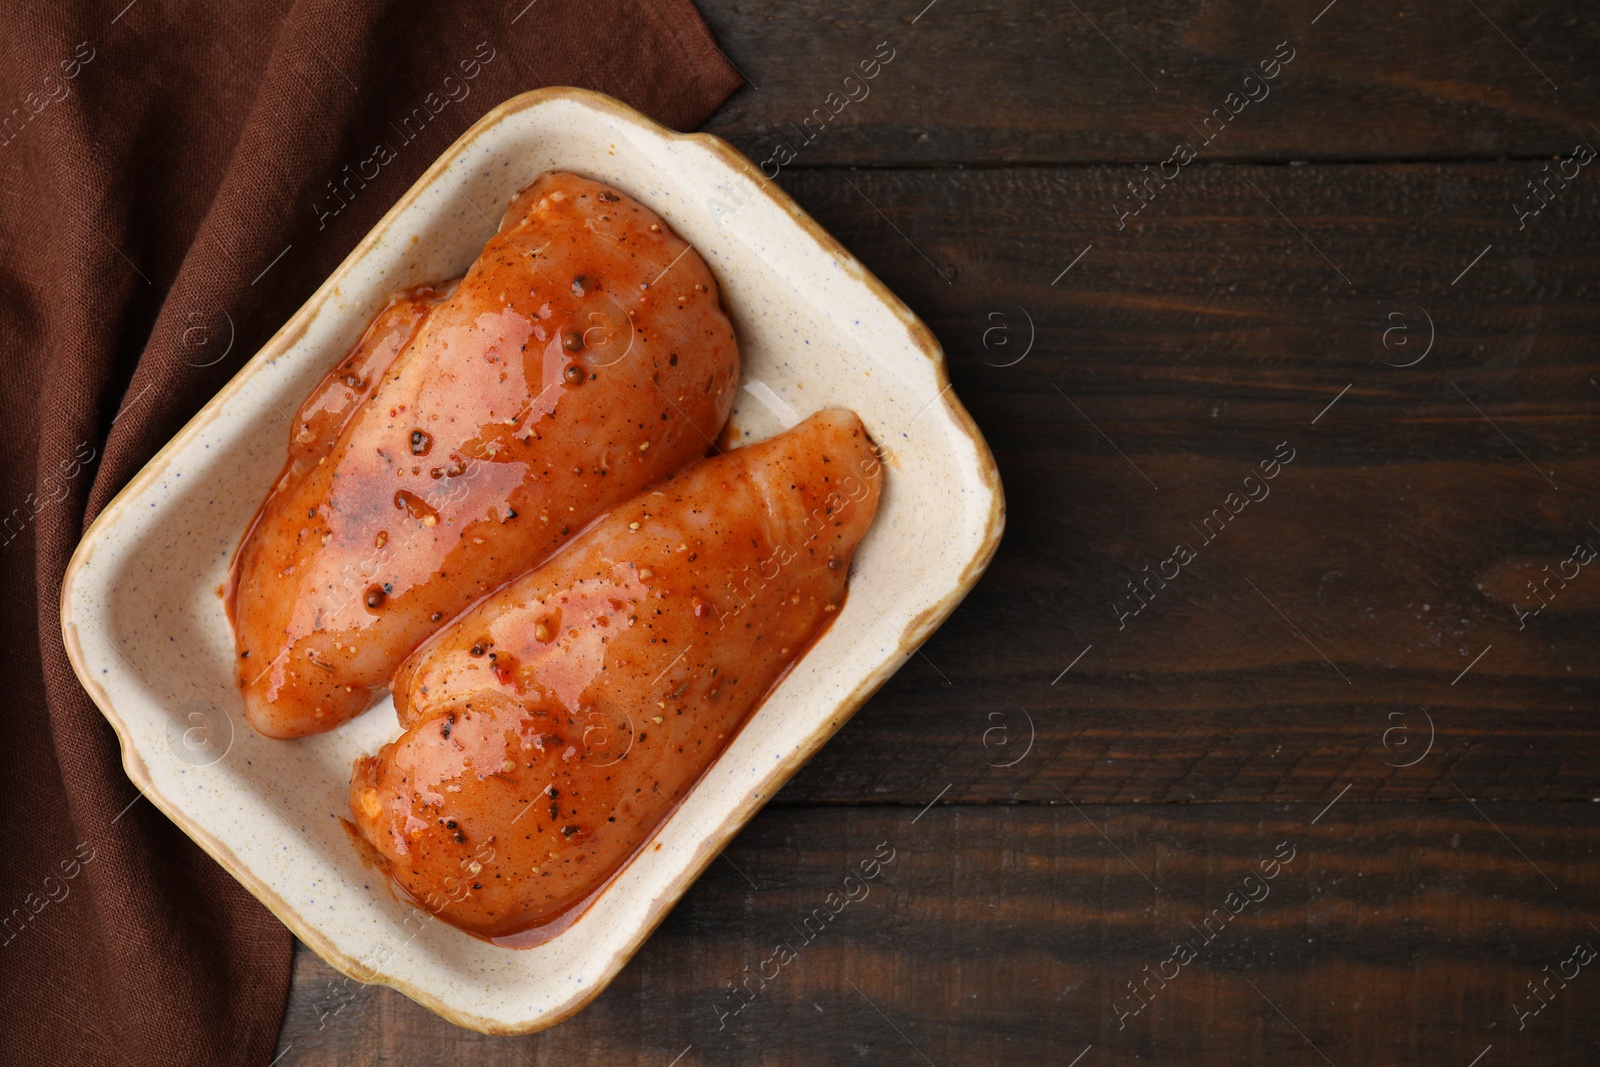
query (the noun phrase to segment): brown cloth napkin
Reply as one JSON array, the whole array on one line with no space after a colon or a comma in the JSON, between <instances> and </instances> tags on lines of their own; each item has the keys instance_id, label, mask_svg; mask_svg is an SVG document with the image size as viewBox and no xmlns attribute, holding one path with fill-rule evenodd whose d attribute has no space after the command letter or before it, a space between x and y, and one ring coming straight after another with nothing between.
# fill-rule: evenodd
<instances>
[{"instance_id":1,"label":"brown cloth napkin","mask_svg":"<svg viewBox=\"0 0 1600 1067\"><path fill-rule=\"evenodd\" d=\"M0 562L5 729L0 843L0 1064L268 1065L286 1004L293 942L289 932L134 789L122 771L115 736L73 676L59 634L60 577L87 522L292 313L426 167L483 112L517 93L547 85L575 85L609 92L676 129L699 126L740 83L689 0L525 0L478 5L361 0L268 0L246 4L135 0L33 0L0 4L0 414L11 450L0 476ZM343 185L347 166L365 181Z\"/></svg>"}]
</instances>

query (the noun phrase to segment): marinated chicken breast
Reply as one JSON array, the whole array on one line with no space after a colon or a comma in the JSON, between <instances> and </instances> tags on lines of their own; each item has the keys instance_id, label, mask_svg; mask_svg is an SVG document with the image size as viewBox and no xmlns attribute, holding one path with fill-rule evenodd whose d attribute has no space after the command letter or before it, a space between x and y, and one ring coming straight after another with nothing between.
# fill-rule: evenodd
<instances>
[{"instance_id":1,"label":"marinated chicken breast","mask_svg":"<svg viewBox=\"0 0 1600 1067\"><path fill-rule=\"evenodd\" d=\"M451 292L416 291L392 303L302 410L295 423L290 463L235 557L230 593L246 717L258 731L278 738L331 729L369 707L401 661L421 642L475 600L541 562L597 515L704 454L729 414L739 370L738 347L712 277L700 256L648 209L599 183L566 173L548 173L517 194L480 256Z\"/></svg>"},{"instance_id":2,"label":"marinated chicken breast","mask_svg":"<svg viewBox=\"0 0 1600 1067\"><path fill-rule=\"evenodd\" d=\"M646 841L795 661L827 626L844 599L852 554L875 514L881 483L880 465L861 420L848 410L824 410L775 439L710 458L616 508L549 561L481 602L418 650L396 676L395 693L405 733L355 766L350 796L356 825L404 890L442 918L480 936L498 939L550 924L589 898Z\"/></svg>"},{"instance_id":3,"label":"marinated chicken breast","mask_svg":"<svg viewBox=\"0 0 1600 1067\"><path fill-rule=\"evenodd\" d=\"M358 406L372 394L397 356L408 346L430 309L453 291L456 280L439 287L423 286L397 294L375 317L353 349L321 382L297 413L290 442L290 459L276 492L286 487L289 479L298 480L329 455Z\"/></svg>"}]
</instances>

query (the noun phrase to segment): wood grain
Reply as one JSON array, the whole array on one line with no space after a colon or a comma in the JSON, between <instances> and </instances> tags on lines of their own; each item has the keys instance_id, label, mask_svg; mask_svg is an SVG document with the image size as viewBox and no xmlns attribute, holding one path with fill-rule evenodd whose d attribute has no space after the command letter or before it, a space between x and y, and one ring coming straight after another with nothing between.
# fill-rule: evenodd
<instances>
[{"instance_id":1,"label":"wood grain","mask_svg":"<svg viewBox=\"0 0 1600 1067\"><path fill-rule=\"evenodd\" d=\"M1528 165L1205 168L1137 233L1094 223L1097 207L1129 169L860 172L805 172L787 186L935 327L951 361L952 381L994 448L1008 495L1008 534L986 578L944 627L779 797L778 803L849 803L861 797L917 804L952 781L951 801L1003 800L1065 790L1086 801L1300 799L1353 779L1359 797L1453 797L1450 782L1495 797L1586 799L1597 796L1591 758L1600 690L1600 574L1585 566L1537 615L1519 619L1515 608L1539 606L1525 583L1559 567L1581 540L1600 548L1597 361L1592 220L1600 211L1600 183L1572 187L1521 234L1506 222L1505 195ZM1286 440L1296 456L1226 527L1196 528ZM1190 543L1198 557L1140 610L1127 584L1159 571L1177 543ZM1355 281L1349 286L1264 200L1270 197ZM1070 241L1038 226L1041 208L1079 231ZM1037 744L1013 770L994 770L1022 753L1031 719ZM1095 247L1053 287L1062 266L1088 242ZM1489 243L1496 246L1453 287L1449 282ZM956 274L947 284L916 249Z\"/></svg>"},{"instance_id":2,"label":"wood grain","mask_svg":"<svg viewBox=\"0 0 1600 1067\"><path fill-rule=\"evenodd\" d=\"M701 3L720 45L757 87L734 96L708 127L760 162L786 141L799 153L794 166L1160 161L1184 138L1200 146L1198 127L1286 41L1295 57L1205 148L1210 159L1331 160L1547 157L1592 136L1600 93L1600 24L1573 9L1523 0L1498 0L1473 7L1453 0L1410 0L1397 6L1339 2L1317 19L1327 0L1291 5L1179 2L1050 4L940 0L913 22L928 0L883 4L790 3L755 6L736 0ZM858 88L844 83L886 40L894 60ZM849 91L864 98L841 105L827 96ZM826 113L802 126L818 107Z\"/></svg>"},{"instance_id":3,"label":"wood grain","mask_svg":"<svg viewBox=\"0 0 1600 1067\"><path fill-rule=\"evenodd\" d=\"M1599 857L1600 569L1570 562L1580 541L1600 549L1599 173L1548 184L1537 216L1531 191L1581 139L1600 145L1600 23L1532 0L1281 5L933 3L763 5L701 0L720 44L753 81L710 124L760 164L784 138L796 152L776 180L929 323L947 350L953 385L994 448L1008 495L1007 535L986 577L944 626L744 831L593 1006L549 1033L510 1040L458 1031L392 991L355 987L302 949L281 1045L281 1066L338 1064L1049 1063L1558 1064L1600 1061L1599 982L1586 967L1539 1010L1528 987L1591 942ZM737 1017L729 989L883 841L897 859ZM1128 984L1158 968L1282 841L1296 858L1136 1015ZM1278 78L1204 145L1195 129L1282 40L1297 50ZM803 144L798 127L883 40L896 51L869 87ZM1127 585L1159 570L1181 542L1195 553L1139 607ZM1261 500L1229 506L1282 446L1294 449ZM1181 139L1201 147L1196 160L1151 180Z\"/></svg>"},{"instance_id":4,"label":"wood grain","mask_svg":"<svg viewBox=\"0 0 1600 1067\"><path fill-rule=\"evenodd\" d=\"M1382 1062L1463 1066L1492 1044L1481 1064L1591 1062L1600 1051L1600 977L1585 968L1520 1028L1513 1005L1538 1006L1526 990L1585 940L1600 948L1600 935L1586 921L1600 902L1600 811L1588 804L1506 804L1350 803L1347 797L1322 814L1322 804L965 807L916 813L892 808L768 810L695 886L613 985L579 1016L543 1034L508 1039L461 1032L390 990L361 988L341 1011L338 976L305 950L297 958L296 990L280 1045L282 1067L343 1064L550 1064L685 1065L829 1063L976 1063L1067 1064L1089 1047L1083 1063L1323 1062L1311 1045L1337 1065ZM826 925L814 921L809 942L794 927L882 843L895 855ZM772 957L780 940L796 953L764 989L754 980L741 1013L726 986ZM1142 1012L1129 988L1171 957L1181 941L1196 953L1165 988L1152 980ZM1290 858L1267 880L1260 865L1276 855Z\"/></svg>"}]
</instances>

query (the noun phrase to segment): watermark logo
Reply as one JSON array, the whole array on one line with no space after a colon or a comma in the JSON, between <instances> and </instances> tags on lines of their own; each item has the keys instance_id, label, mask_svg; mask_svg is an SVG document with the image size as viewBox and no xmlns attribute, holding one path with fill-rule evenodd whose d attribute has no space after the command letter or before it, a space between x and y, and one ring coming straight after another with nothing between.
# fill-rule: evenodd
<instances>
[{"instance_id":1,"label":"watermark logo","mask_svg":"<svg viewBox=\"0 0 1600 1067\"><path fill-rule=\"evenodd\" d=\"M617 707L609 715L593 708L586 713L581 738L583 753L581 762L589 766L600 768L611 766L628 755L637 736L631 713L624 707Z\"/></svg>"},{"instance_id":2,"label":"watermark logo","mask_svg":"<svg viewBox=\"0 0 1600 1067\"><path fill-rule=\"evenodd\" d=\"M990 711L986 719L992 724L982 734L982 744L986 754L995 759L985 761L988 766L998 768L1009 768L1017 765L1030 754L1035 740L1035 729L1029 713L1023 708L1018 708L1026 725L1026 740L1023 744L1020 731L1013 735L1013 724L1007 711ZM1011 756L1020 747L1020 753Z\"/></svg>"},{"instance_id":3,"label":"watermark logo","mask_svg":"<svg viewBox=\"0 0 1600 1067\"><path fill-rule=\"evenodd\" d=\"M582 364L592 368L602 368L618 363L630 353L635 339L634 320L608 292L595 294L582 313L582 320L573 331L577 339L576 343L567 342L568 349L579 352Z\"/></svg>"},{"instance_id":4,"label":"watermark logo","mask_svg":"<svg viewBox=\"0 0 1600 1067\"><path fill-rule=\"evenodd\" d=\"M1386 765L1399 769L1411 767L1421 762L1430 752L1436 736L1435 727L1430 715L1425 708L1421 710L1427 725L1427 736L1420 753L1413 758L1405 758L1416 747L1412 740L1411 725L1408 721L1406 712L1396 711L1388 713L1387 719L1392 725L1385 729L1381 738L1383 747L1387 753L1401 758L1400 762L1385 760Z\"/></svg>"},{"instance_id":5,"label":"watermark logo","mask_svg":"<svg viewBox=\"0 0 1600 1067\"><path fill-rule=\"evenodd\" d=\"M1028 311L1020 306L1012 305L980 313L973 319L971 333L971 350L988 366L999 368L1011 367L1019 363L1030 353L1036 338L1036 330Z\"/></svg>"},{"instance_id":6,"label":"watermark logo","mask_svg":"<svg viewBox=\"0 0 1600 1067\"><path fill-rule=\"evenodd\" d=\"M1420 305L1411 303L1401 308L1387 311L1381 324L1380 344L1384 350L1383 362L1392 368L1403 369L1417 365L1430 354L1435 340L1435 328L1430 314Z\"/></svg>"},{"instance_id":7,"label":"watermark logo","mask_svg":"<svg viewBox=\"0 0 1600 1067\"><path fill-rule=\"evenodd\" d=\"M186 365L196 368L205 368L217 364L230 353L236 338L236 330L229 314L224 310L219 321L216 314L189 312L184 319L184 326L179 335L180 345L184 351Z\"/></svg>"},{"instance_id":8,"label":"watermark logo","mask_svg":"<svg viewBox=\"0 0 1600 1067\"><path fill-rule=\"evenodd\" d=\"M231 714L208 701L192 700L181 705L169 720L167 730L167 743L169 751L183 763L196 767L210 766L222 760L230 750L236 734Z\"/></svg>"}]
</instances>

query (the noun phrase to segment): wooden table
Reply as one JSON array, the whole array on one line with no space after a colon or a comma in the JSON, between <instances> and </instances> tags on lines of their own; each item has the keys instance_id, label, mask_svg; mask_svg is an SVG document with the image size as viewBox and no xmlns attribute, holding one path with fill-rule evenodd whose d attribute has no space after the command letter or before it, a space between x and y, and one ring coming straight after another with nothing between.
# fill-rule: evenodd
<instances>
[{"instance_id":1,"label":"wooden table","mask_svg":"<svg viewBox=\"0 0 1600 1067\"><path fill-rule=\"evenodd\" d=\"M611 987L578 1017L546 1033L511 1040L460 1031L388 989L352 987L302 949L279 1064L1101 1064L1551 1064L1600 1062L1600 723L1600 559L1599 406L1600 174L1579 161L1600 139L1600 22L1536 0L1129 4L951 0L769 4L701 0L721 44L752 81L709 125L759 162L786 140L797 154L777 180L926 320L945 346L955 387L992 444L1008 493L1008 534L988 574L959 611L718 859ZM895 859L745 1007L730 991L882 842ZM862 61L893 50L866 95L833 116L827 98ZM807 143L796 132L817 107L827 125Z\"/></svg>"}]
</instances>

